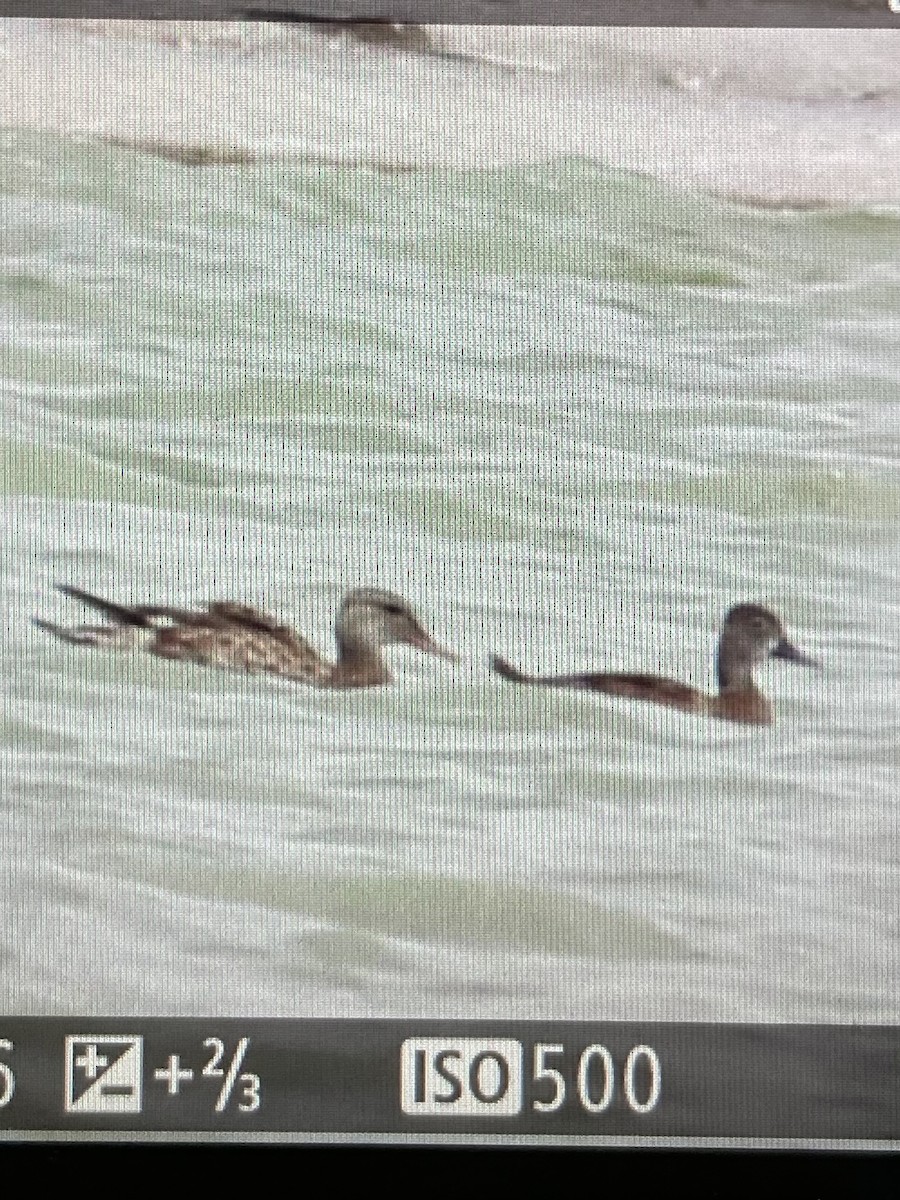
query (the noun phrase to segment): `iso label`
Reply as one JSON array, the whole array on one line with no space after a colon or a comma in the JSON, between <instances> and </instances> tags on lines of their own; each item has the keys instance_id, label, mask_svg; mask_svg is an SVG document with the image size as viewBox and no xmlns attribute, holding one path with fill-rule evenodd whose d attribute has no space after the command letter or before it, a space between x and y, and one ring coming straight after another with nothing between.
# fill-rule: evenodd
<instances>
[{"instance_id":1,"label":"iso label","mask_svg":"<svg viewBox=\"0 0 900 1200\"><path fill-rule=\"evenodd\" d=\"M435 1115L513 1117L521 1111L523 1100L523 1046L515 1039L409 1039L401 1046L401 1108L405 1114L420 1116Z\"/></svg>"},{"instance_id":2,"label":"iso label","mask_svg":"<svg viewBox=\"0 0 900 1200\"><path fill-rule=\"evenodd\" d=\"M401 1110L411 1116L514 1117L527 1110L546 1117L566 1107L600 1117L613 1107L642 1117L657 1110L662 1092L662 1069L658 1053L649 1045L639 1044L615 1057L606 1046L596 1042L572 1051L560 1043L538 1042L526 1047L515 1039L407 1039L401 1046Z\"/></svg>"}]
</instances>

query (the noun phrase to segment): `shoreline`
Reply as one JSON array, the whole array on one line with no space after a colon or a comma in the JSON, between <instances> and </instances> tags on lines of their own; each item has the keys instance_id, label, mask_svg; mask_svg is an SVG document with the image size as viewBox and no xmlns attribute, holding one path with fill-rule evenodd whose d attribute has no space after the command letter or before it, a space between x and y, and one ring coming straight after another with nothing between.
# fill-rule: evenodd
<instances>
[{"instance_id":1,"label":"shoreline","mask_svg":"<svg viewBox=\"0 0 900 1200\"><path fill-rule=\"evenodd\" d=\"M900 13L892 13L888 0L681 0L676 6L669 0L642 0L636 20L634 0L571 0L550 15L543 0L456 0L451 4L427 0L368 0L358 8L348 3L337 6L327 0L301 0L298 4L245 0L190 0L80 0L76 6L63 0L2 0L0 16L20 18L70 18L180 20L274 20L337 24L343 21L374 25L381 22L417 25L435 24L542 25L655 26L813 28L900 28Z\"/></svg>"}]
</instances>

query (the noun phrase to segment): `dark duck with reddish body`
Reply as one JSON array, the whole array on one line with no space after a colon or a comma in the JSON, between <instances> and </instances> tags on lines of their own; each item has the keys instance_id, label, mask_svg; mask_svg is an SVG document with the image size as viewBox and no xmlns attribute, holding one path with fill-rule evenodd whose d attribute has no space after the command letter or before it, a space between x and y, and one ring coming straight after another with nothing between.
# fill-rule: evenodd
<instances>
[{"instance_id":1,"label":"dark duck with reddish body","mask_svg":"<svg viewBox=\"0 0 900 1200\"><path fill-rule=\"evenodd\" d=\"M774 720L773 706L757 687L753 678L753 669L770 657L818 668L818 663L789 643L779 619L769 610L754 604L741 604L732 608L725 617L716 655L718 694L708 695L689 685L663 677L647 674L588 672L551 676L537 676L521 673L497 655L491 659L492 670L511 682L549 687L569 688L634 699L743 724L770 725Z\"/></svg>"}]
</instances>

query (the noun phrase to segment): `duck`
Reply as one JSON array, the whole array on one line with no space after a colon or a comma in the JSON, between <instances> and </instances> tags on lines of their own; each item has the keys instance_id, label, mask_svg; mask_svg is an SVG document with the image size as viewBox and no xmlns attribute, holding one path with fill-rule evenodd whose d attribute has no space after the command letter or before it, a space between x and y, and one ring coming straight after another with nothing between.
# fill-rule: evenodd
<instances>
[{"instance_id":1,"label":"duck","mask_svg":"<svg viewBox=\"0 0 900 1200\"><path fill-rule=\"evenodd\" d=\"M753 670L770 657L818 669L820 664L794 646L788 639L781 621L772 611L758 604L742 603L732 607L725 615L716 653L717 693L710 695L682 682L650 674L587 672L550 676L529 675L519 671L498 655L491 657L492 671L514 683L583 690L643 701L691 713L747 725L771 725L774 721L774 706L757 686L753 677Z\"/></svg>"},{"instance_id":2,"label":"duck","mask_svg":"<svg viewBox=\"0 0 900 1200\"><path fill-rule=\"evenodd\" d=\"M113 650L144 650L158 657L254 674L267 674L324 688L346 689L388 685L393 679L382 652L387 645L406 645L425 653L457 662L459 656L436 643L405 599L389 591L371 587L359 587L344 594L335 623L336 661L323 658L304 638L269 614L248 605L218 600L193 610L153 605L126 605L109 601L76 587L59 584L58 591L104 614L105 624L62 626L35 617L35 626L71 644Z\"/></svg>"}]
</instances>

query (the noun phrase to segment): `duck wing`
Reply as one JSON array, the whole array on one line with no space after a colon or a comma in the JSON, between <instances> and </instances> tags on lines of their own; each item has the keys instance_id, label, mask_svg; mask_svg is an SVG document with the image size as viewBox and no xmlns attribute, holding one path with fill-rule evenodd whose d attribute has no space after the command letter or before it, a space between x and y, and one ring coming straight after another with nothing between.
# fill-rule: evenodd
<instances>
[{"instance_id":1,"label":"duck wing","mask_svg":"<svg viewBox=\"0 0 900 1200\"><path fill-rule=\"evenodd\" d=\"M312 683L323 682L332 668L307 641L272 615L250 606L228 601L212 601L202 610L179 614L180 618L158 631L148 650L156 656L256 674L269 674Z\"/></svg>"},{"instance_id":2,"label":"duck wing","mask_svg":"<svg viewBox=\"0 0 900 1200\"><path fill-rule=\"evenodd\" d=\"M251 606L228 601L214 601L209 603L204 611L195 615L215 626L223 625L269 633L290 633L289 628L272 615Z\"/></svg>"},{"instance_id":3,"label":"duck wing","mask_svg":"<svg viewBox=\"0 0 900 1200\"><path fill-rule=\"evenodd\" d=\"M167 624L178 626L217 628L235 626L273 633L288 631L275 617L253 607L228 601L212 601L202 608L192 610L160 605L125 605L110 601L78 588L67 585L57 585L61 592L101 612L114 623L149 628Z\"/></svg>"},{"instance_id":4,"label":"duck wing","mask_svg":"<svg viewBox=\"0 0 900 1200\"><path fill-rule=\"evenodd\" d=\"M706 710L707 698L695 688L668 678L646 674L586 672L551 676L528 675L518 670L497 655L490 660L494 672L513 682L549 687L567 688L635 699L689 711Z\"/></svg>"},{"instance_id":5,"label":"duck wing","mask_svg":"<svg viewBox=\"0 0 900 1200\"><path fill-rule=\"evenodd\" d=\"M312 683L324 681L332 669L308 642L286 626L261 627L247 620L239 621L232 620L219 623L178 624L159 629L148 649L158 657L188 661L210 666L253 673L271 674Z\"/></svg>"},{"instance_id":6,"label":"duck wing","mask_svg":"<svg viewBox=\"0 0 900 1200\"><path fill-rule=\"evenodd\" d=\"M228 601L214 601L194 610L158 605L124 605L104 599L78 588L62 585L61 591L104 614L113 627L136 627L150 631L143 644L149 652L159 657L254 673L267 673L310 682L319 682L327 677L332 668L307 641L272 615L250 606ZM78 641L104 646L112 639L101 630L91 630L92 637L86 640L77 629ZM53 629L60 636L67 632Z\"/></svg>"}]
</instances>

